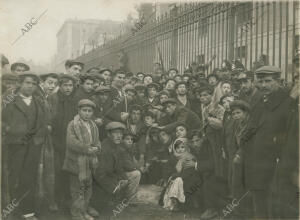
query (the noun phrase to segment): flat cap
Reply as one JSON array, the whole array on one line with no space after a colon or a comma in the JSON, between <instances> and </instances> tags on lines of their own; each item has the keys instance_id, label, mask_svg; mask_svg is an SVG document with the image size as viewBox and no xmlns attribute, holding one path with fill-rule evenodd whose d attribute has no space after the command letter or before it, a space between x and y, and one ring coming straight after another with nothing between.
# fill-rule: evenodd
<instances>
[{"instance_id":1,"label":"flat cap","mask_svg":"<svg viewBox=\"0 0 300 220\"><path fill-rule=\"evenodd\" d=\"M20 66L24 67L25 71L29 71L30 69L30 68L27 64L19 62L15 62L17 63L13 63L11 66L11 71L14 71L18 65L19 66Z\"/></svg>"},{"instance_id":2,"label":"flat cap","mask_svg":"<svg viewBox=\"0 0 300 220\"><path fill-rule=\"evenodd\" d=\"M110 71L108 72L112 73L112 70L108 68L104 68L100 70L100 72L101 74L106 71Z\"/></svg>"},{"instance_id":3,"label":"flat cap","mask_svg":"<svg viewBox=\"0 0 300 220\"><path fill-rule=\"evenodd\" d=\"M77 78L70 74L60 74L59 77L59 82L60 82L64 79L72 80L73 82L77 82Z\"/></svg>"},{"instance_id":4,"label":"flat cap","mask_svg":"<svg viewBox=\"0 0 300 220\"><path fill-rule=\"evenodd\" d=\"M100 72L100 68L96 67L92 67L90 68L85 72L90 73L99 73Z\"/></svg>"},{"instance_id":5,"label":"flat cap","mask_svg":"<svg viewBox=\"0 0 300 220\"><path fill-rule=\"evenodd\" d=\"M96 104L92 101L88 99L81 99L78 103L78 107L89 106L95 108L96 108Z\"/></svg>"},{"instance_id":6,"label":"flat cap","mask_svg":"<svg viewBox=\"0 0 300 220\"><path fill-rule=\"evenodd\" d=\"M154 82L150 83L147 85L147 88L156 88L157 91L159 89L159 85L156 83L152 83Z\"/></svg>"},{"instance_id":7,"label":"flat cap","mask_svg":"<svg viewBox=\"0 0 300 220\"><path fill-rule=\"evenodd\" d=\"M3 82L4 80L11 81L17 81L18 78L16 74L12 74L6 73L7 74L3 74L2 77Z\"/></svg>"},{"instance_id":8,"label":"flat cap","mask_svg":"<svg viewBox=\"0 0 300 220\"><path fill-rule=\"evenodd\" d=\"M162 104L165 105L169 103L176 104L177 103L176 99L172 98L169 98L165 100Z\"/></svg>"},{"instance_id":9,"label":"flat cap","mask_svg":"<svg viewBox=\"0 0 300 220\"><path fill-rule=\"evenodd\" d=\"M129 110L131 111L136 110L140 110L142 113L143 109L142 106L135 104L131 105L130 104Z\"/></svg>"},{"instance_id":10,"label":"flat cap","mask_svg":"<svg viewBox=\"0 0 300 220\"><path fill-rule=\"evenodd\" d=\"M236 100L230 103L230 110L233 111L235 109L240 109L244 111L249 112L250 110L250 105L246 102L242 100Z\"/></svg>"},{"instance_id":11,"label":"flat cap","mask_svg":"<svg viewBox=\"0 0 300 220\"><path fill-rule=\"evenodd\" d=\"M74 65L78 65L81 66L82 70L84 67L84 63L74 60L67 60L65 63L65 67L68 68L69 68Z\"/></svg>"},{"instance_id":12,"label":"flat cap","mask_svg":"<svg viewBox=\"0 0 300 220\"><path fill-rule=\"evenodd\" d=\"M123 123L117 122L109 122L105 127L106 130L108 131L118 129L124 129L125 131L126 127Z\"/></svg>"},{"instance_id":13,"label":"flat cap","mask_svg":"<svg viewBox=\"0 0 300 220\"><path fill-rule=\"evenodd\" d=\"M279 67L271 66L263 66L259 68L255 71L255 73L257 76L270 75L280 75L281 73L281 69L277 68Z\"/></svg>"},{"instance_id":14,"label":"flat cap","mask_svg":"<svg viewBox=\"0 0 300 220\"><path fill-rule=\"evenodd\" d=\"M195 88L194 91L194 92L198 92L200 93L205 92L209 92L207 93L212 94L214 92L214 88L211 86L207 84L201 84L200 86Z\"/></svg>"},{"instance_id":15,"label":"flat cap","mask_svg":"<svg viewBox=\"0 0 300 220\"><path fill-rule=\"evenodd\" d=\"M179 81L181 82L176 83L175 88L176 90L179 86L180 85L185 85L187 89L188 85L187 82L183 81Z\"/></svg>"},{"instance_id":16,"label":"flat cap","mask_svg":"<svg viewBox=\"0 0 300 220\"><path fill-rule=\"evenodd\" d=\"M98 86L95 91L96 94L99 93L111 92L111 88L107 86Z\"/></svg>"},{"instance_id":17,"label":"flat cap","mask_svg":"<svg viewBox=\"0 0 300 220\"><path fill-rule=\"evenodd\" d=\"M31 77L31 78L35 79L35 82L36 80L38 84L40 81L40 79L35 73L31 72L23 72L25 73L18 74L19 79L27 77Z\"/></svg>"},{"instance_id":18,"label":"flat cap","mask_svg":"<svg viewBox=\"0 0 300 220\"><path fill-rule=\"evenodd\" d=\"M49 77L55 78L58 79L58 74L56 73L46 73L42 74L39 76L42 81L44 81Z\"/></svg>"},{"instance_id":19,"label":"flat cap","mask_svg":"<svg viewBox=\"0 0 300 220\"><path fill-rule=\"evenodd\" d=\"M165 90L163 90L158 93L158 97L163 96L161 95L165 95L169 97L170 97L170 95L169 91Z\"/></svg>"},{"instance_id":20,"label":"flat cap","mask_svg":"<svg viewBox=\"0 0 300 220\"><path fill-rule=\"evenodd\" d=\"M241 81L249 79L252 79L253 81L254 77L254 73L251 71L244 71L240 73L239 72L238 79L236 80Z\"/></svg>"}]
</instances>

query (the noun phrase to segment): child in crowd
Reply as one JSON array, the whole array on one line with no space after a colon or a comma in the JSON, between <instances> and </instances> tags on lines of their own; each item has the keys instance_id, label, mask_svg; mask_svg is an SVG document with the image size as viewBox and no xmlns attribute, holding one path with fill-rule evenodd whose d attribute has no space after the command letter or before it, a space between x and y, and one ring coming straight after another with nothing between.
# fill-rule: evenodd
<instances>
[{"instance_id":1,"label":"child in crowd","mask_svg":"<svg viewBox=\"0 0 300 220\"><path fill-rule=\"evenodd\" d=\"M193 176L197 175L197 174L194 168L188 168L184 169L184 164L190 161L196 161L195 157L189 152L188 142L186 138L179 138L174 141L173 147L173 154L174 156L172 160L170 160L169 165L173 167L173 172L170 177L168 181L167 186L163 192L163 207L169 210L176 211L180 209L179 205L186 202L186 197L185 193L190 189L184 185L190 186L189 182L191 182L190 180L194 178Z\"/></svg>"},{"instance_id":2,"label":"child in crowd","mask_svg":"<svg viewBox=\"0 0 300 220\"><path fill-rule=\"evenodd\" d=\"M92 175L98 164L97 154L100 150L99 132L96 124L91 120L96 106L93 102L87 99L79 100L78 107L78 113L69 124L67 130L67 143L66 154L63 167L63 170L70 172L70 189L72 201L71 204L71 211L72 219L77 220L86 219L93 220L93 216L95 217L99 215L96 210L89 206L89 201L92 194Z\"/></svg>"},{"instance_id":3,"label":"child in crowd","mask_svg":"<svg viewBox=\"0 0 300 220\"><path fill-rule=\"evenodd\" d=\"M187 125L184 123L179 123L176 125L175 132L176 139L181 138L187 138L188 130Z\"/></svg>"}]
</instances>

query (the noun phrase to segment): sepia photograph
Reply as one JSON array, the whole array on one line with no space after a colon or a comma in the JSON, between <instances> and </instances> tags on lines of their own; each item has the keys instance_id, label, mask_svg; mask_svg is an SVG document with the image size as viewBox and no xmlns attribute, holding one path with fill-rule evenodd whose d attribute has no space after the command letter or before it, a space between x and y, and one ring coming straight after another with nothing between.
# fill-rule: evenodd
<instances>
[{"instance_id":1,"label":"sepia photograph","mask_svg":"<svg viewBox=\"0 0 300 220\"><path fill-rule=\"evenodd\" d=\"M0 220L299 220L299 125L300 0L214 0L0 0L0 44L1 116L0 177L1 191Z\"/></svg>"}]
</instances>

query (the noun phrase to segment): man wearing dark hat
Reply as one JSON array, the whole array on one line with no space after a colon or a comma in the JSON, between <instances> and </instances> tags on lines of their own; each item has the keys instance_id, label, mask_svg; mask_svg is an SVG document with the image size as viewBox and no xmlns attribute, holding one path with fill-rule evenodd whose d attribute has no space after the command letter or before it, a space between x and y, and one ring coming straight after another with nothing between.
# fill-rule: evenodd
<instances>
[{"instance_id":1,"label":"man wearing dark hat","mask_svg":"<svg viewBox=\"0 0 300 220\"><path fill-rule=\"evenodd\" d=\"M97 67L92 67L86 71L87 73L92 74L99 74L100 73L100 69Z\"/></svg>"},{"instance_id":2,"label":"man wearing dark hat","mask_svg":"<svg viewBox=\"0 0 300 220\"><path fill-rule=\"evenodd\" d=\"M100 72L100 74L104 80L105 82L104 86L105 85L108 86L112 85L111 84L112 71L111 70L106 68L107 69L102 69Z\"/></svg>"},{"instance_id":3,"label":"man wearing dark hat","mask_svg":"<svg viewBox=\"0 0 300 220\"><path fill-rule=\"evenodd\" d=\"M30 70L30 68L27 64L18 62L17 63L13 63L11 66L11 72L14 74L20 74Z\"/></svg>"},{"instance_id":4,"label":"man wearing dark hat","mask_svg":"<svg viewBox=\"0 0 300 220\"><path fill-rule=\"evenodd\" d=\"M134 87L137 93L136 101L136 105L137 104L141 106L145 105L147 101L145 96L146 90L146 89L145 85L139 83L134 86Z\"/></svg>"},{"instance_id":5,"label":"man wearing dark hat","mask_svg":"<svg viewBox=\"0 0 300 220\"><path fill-rule=\"evenodd\" d=\"M66 73L72 75L76 77L79 77L79 75L84 68L84 64L81 62L73 60L67 60L65 63L65 67Z\"/></svg>"},{"instance_id":6,"label":"man wearing dark hat","mask_svg":"<svg viewBox=\"0 0 300 220\"><path fill-rule=\"evenodd\" d=\"M11 198L20 198L25 197L19 203L14 211L13 215L22 215L29 214L34 215L38 211L36 206L36 192L38 180L38 167L40 162L41 150L42 145L44 142L47 131L47 127L45 119L45 114L42 103L33 94L36 89L40 79L33 73L27 73L19 74L19 88L15 91L16 97L2 109L2 126L4 134L2 142L3 151L6 151L8 171L10 175L8 180L10 189L10 194Z\"/></svg>"},{"instance_id":7,"label":"man wearing dark hat","mask_svg":"<svg viewBox=\"0 0 300 220\"><path fill-rule=\"evenodd\" d=\"M70 197L69 188L68 186L69 182L68 176L65 171L62 170L62 167L65 155L66 149L66 141L67 127L69 123L74 117L77 113L77 105L76 101L74 97L74 89L78 80L74 76L67 74L60 74L58 81L59 88L57 92L49 96L48 99L51 111L51 119L52 131L51 131L53 143L54 150L55 170L55 196L60 207L65 207L68 203Z\"/></svg>"},{"instance_id":8,"label":"man wearing dark hat","mask_svg":"<svg viewBox=\"0 0 300 220\"><path fill-rule=\"evenodd\" d=\"M8 90L15 90L17 86L17 76L13 74L9 74L7 73L2 75L2 94L3 94Z\"/></svg>"},{"instance_id":9,"label":"man wearing dark hat","mask_svg":"<svg viewBox=\"0 0 300 220\"><path fill-rule=\"evenodd\" d=\"M158 101L156 97L157 94L159 89L159 85L155 83L151 83L147 85L146 94L147 100L146 104L150 104L154 106L158 104Z\"/></svg>"},{"instance_id":10,"label":"man wearing dark hat","mask_svg":"<svg viewBox=\"0 0 300 220\"><path fill-rule=\"evenodd\" d=\"M176 83L175 90L177 95L176 98L178 105L183 106L189 109L191 109L191 104L188 96L187 95L188 92L187 83L183 81Z\"/></svg>"},{"instance_id":11,"label":"man wearing dark hat","mask_svg":"<svg viewBox=\"0 0 300 220\"><path fill-rule=\"evenodd\" d=\"M182 106L178 106L177 103L176 99L170 98L163 103L165 109L166 115L160 121L160 125L166 128L171 129L175 129L176 126L178 122L182 122L188 125L190 130L191 129L198 129L201 125L200 119L199 118L195 113L188 109Z\"/></svg>"},{"instance_id":12,"label":"man wearing dark hat","mask_svg":"<svg viewBox=\"0 0 300 220\"><path fill-rule=\"evenodd\" d=\"M106 129L108 138L103 141L102 146L101 153L98 160L99 161L99 165L95 172L94 179L96 187L94 187L94 202L101 203L109 201L113 196L121 192L121 191L125 191L126 197L128 199L133 196L139 183L140 173L136 173L131 176L126 175L124 171L123 166L121 147L123 137L123 133L126 128L125 125L119 122L111 122L106 125ZM104 196L99 196L104 193Z\"/></svg>"},{"instance_id":13,"label":"man wearing dark hat","mask_svg":"<svg viewBox=\"0 0 300 220\"><path fill-rule=\"evenodd\" d=\"M255 108L253 107L258 103L262 96L262 94L255 86L253 80L254 82L254 73L251 71L245 71L238 74L238 78L237 79L240 84L239 100L240 98L250 104L251 108Z\"/></svg>"},{"instance_id":14,"label":"man wearing dark hat","mask_svg":"<svg viewBox=\"0 0 300 220\"><path fill-rule=\"evenodd\" d=\"M261 90L263 96L252 112L248 126L244 136L241 141L243 148L245 163L245 178L246 188L251 191L254 204L254 209L255 217L262 218L273 217L268 211L271 204L270 190L272 185L271 184L275 173L275 169L280 161L280 153L285 145L285 137L287 133L287 126L289 111L289 107L293 99L280 87L280 82L281 70L274 66L264 66L254 71L261 86Z\"/></svg>"}]
</instances>

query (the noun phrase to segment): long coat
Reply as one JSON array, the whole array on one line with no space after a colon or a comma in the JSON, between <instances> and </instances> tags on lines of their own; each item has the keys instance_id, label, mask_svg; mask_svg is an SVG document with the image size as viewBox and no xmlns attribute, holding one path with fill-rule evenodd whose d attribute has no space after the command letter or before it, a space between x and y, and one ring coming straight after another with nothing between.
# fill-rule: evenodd
<instances>
[{"instance_id":1,"label":"long coat","mask_svg":"<svg viewBox=\"0 0 300 220\"><path fill-rule=\"evenodd\" d=\"M249 124L241 143L243 147L243 156L245 160L245 183L247 188L254 190L265 190L269 188L274 176L275 167L277 166L277 162L280 156L281 149L285 148L285 140L287 132L287 126L290 103L292 102L292 98L290 98L286 92L281 89L270 95L265 103L262 98L260 101L252 112Z\"/></svg>"}]
</instances>

